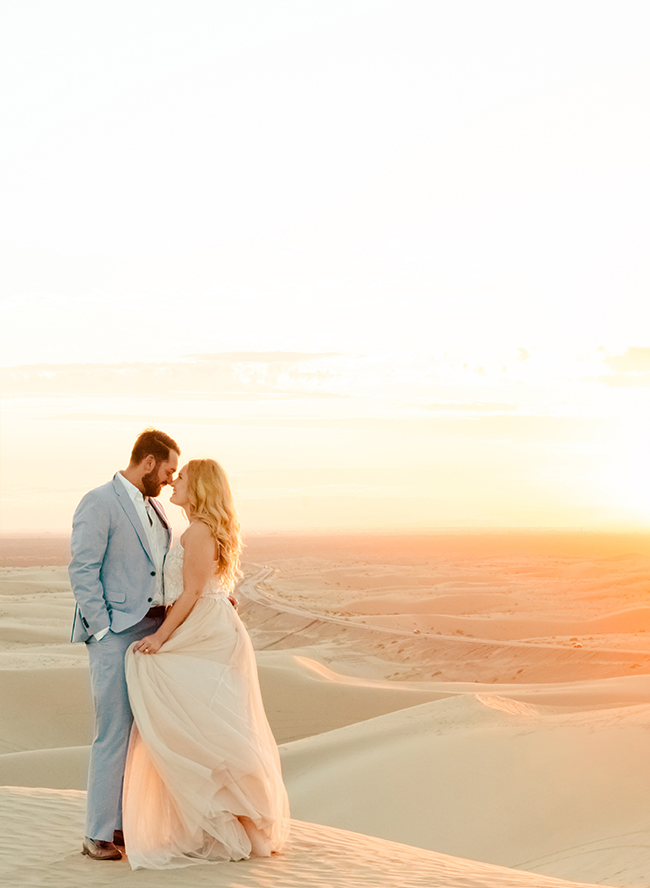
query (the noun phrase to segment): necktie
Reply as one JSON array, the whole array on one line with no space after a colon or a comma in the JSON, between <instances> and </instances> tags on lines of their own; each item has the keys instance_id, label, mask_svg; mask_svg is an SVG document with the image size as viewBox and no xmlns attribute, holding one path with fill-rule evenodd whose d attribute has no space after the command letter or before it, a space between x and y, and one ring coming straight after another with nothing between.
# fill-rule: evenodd
<instances>
[{"instance_id":1,"label":"necktie","mask_svg":"<svg viewBox=\"0 0 650 888\"><path fill-rule=\"evenodd\" d=\"M149 522L150 526L153 526L153 521L152 508L148 499L145 498L144 501L145 508Z\"/></svg>"}]
</instances>

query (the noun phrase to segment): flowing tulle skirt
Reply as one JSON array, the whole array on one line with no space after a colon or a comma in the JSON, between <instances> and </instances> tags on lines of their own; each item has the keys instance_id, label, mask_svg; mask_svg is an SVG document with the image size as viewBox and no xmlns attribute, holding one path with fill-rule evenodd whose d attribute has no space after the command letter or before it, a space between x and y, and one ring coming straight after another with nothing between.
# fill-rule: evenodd
<instances>
[{"instance_id":1,"label":"flowing tulle skirt","mask_svg":"<svg viewBox=\"0 0 650 888\"><path fill-rule=\"evenodd\" d=\"M223 594L204 595L184 622L155 656L127 651L126 673L134 721L124 781L123 815L126 850L132 867L165 868L219 860L238 860L254 856L267 856L281 848L289 832L289 805L281 774L279 754L263 708L251 640L235 610Z\"/></svg>"}]
</instances>

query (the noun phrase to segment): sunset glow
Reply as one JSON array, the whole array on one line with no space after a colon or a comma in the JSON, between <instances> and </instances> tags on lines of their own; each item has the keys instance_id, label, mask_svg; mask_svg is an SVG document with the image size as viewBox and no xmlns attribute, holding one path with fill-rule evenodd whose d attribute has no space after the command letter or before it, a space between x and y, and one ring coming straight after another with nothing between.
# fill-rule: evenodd
<instances>
[{"instance_id":1,"label":"sunset glow","mask_svg":"<svg viewBox=\"0 0 650 888\"><path fill-rule=\"evenodd\" d=\"M647 226L649 196L648 63L642 9L635 4L352 2L78 4L3 4L0 63L11 89L2 99L5 122L1 367L1 531L65 531L80 495L125 466L134 437L147 425L159 426L179 441L185 457L215 456L231 475L246 531L337 529L402 530L448 527L572 527L647 530L650 525L650 367Z\"/></svg>"}]
</instances>

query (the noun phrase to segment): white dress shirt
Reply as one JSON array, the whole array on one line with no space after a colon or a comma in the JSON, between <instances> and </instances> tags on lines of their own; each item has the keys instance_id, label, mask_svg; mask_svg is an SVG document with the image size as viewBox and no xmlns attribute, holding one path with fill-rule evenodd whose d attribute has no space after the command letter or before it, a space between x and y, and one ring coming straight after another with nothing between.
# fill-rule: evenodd
<instances>
[{"instance_id":1,"label":"white dress shirt","mask_svg":"<svg viewBox=\"0 0 650 888\"><path fill-rule=\"evenodd\" d=\"M156 586L150 605L153 607L164 603L163 582L163 564L166 551L167 534L155 509L143 495L141 491L119 471L116 476L121 480L133 503L147 537L153 557L156 574ZM108 631L109 627L95 634L95 638L99 641L105 636Z\"/></svg>"},{"instance_id":2,"label":"white dress shirt","mask_svg":"<svg viewBox=\"0 0 650 888\"><path fill-rule=\"evenodd\" d=\"M135 507L148 539L154 561L154 565L156 572L156 588L151 603L151 607L163 604L163 563L166 550L167 536L164 528L155 509L143 495L139 489L124 477L122 473L118 471L118 477L124 485Z\"/></svg>"}]
</instances>

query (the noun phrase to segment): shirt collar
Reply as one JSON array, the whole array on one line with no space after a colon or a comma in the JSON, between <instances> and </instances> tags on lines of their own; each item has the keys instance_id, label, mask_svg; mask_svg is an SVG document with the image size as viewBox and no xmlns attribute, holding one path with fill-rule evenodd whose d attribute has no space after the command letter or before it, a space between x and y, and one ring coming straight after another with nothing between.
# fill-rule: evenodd
<instances>
[{"instance_id":1,"label":"shirt collar","mask_svg":"<svg viewBox=\"0 0 650 888\"><path fill-rule=\"evenodd\" d=\"M141 491L126 478L122 473L118 471L117 475L122 482L129 495L133 502L139 499L144 502L145 500L144 496Z\"/></svg>"}]
</instances>

